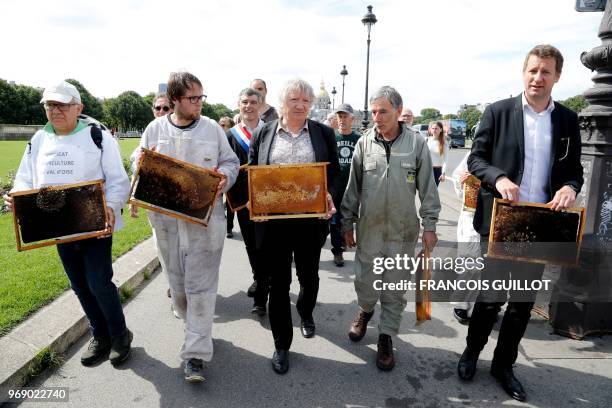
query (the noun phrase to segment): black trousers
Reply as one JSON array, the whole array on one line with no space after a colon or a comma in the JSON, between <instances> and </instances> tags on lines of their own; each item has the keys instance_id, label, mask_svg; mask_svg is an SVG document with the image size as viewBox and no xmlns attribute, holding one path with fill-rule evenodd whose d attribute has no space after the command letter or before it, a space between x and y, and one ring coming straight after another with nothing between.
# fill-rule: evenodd
<instances>
[{"instance_id":1,"label":"black trousers","mask_svg":"<svg viewBox=\"0 0 612 408\"><path fill-rule=\"evenodd\" d=\"M225 206L226 212L226 219L227 233L232 232L234 225L234 213L230 208L228 204L226 202Z\"/></svg>"},{"instance_id":2,"label":"black trousers","mask_svg":"<svg viewBox=\"0 0 612 408\"><path fill-rule=\"evenodd\" d=\"M264 268L269 274L270 283L269 306L268 314L276 349L288 350L291 346L293 335L293 327L289 292L292 279L292 260L295 260L297 276L300 284L300 290L296 304L296 309L302 318L311 318L315 307L319 286L319 279L318 272L321 249L326 239L326 234L322 233L322 225L327 229L327 221L308 219L297 219L295 220L273 220L267 221L265 235L262 241L262 256Z\"/></svg>"},{"instance_id":3,"label":"black trousers","mask_svg":"<svg viewBox=\"0 0 612 408\"><path fill-rule=\"evenodd\" d=\"M334 255L342 255L345 250L345 246L344 239L342 232L342 224L341 226L342 214L339 212L335 213L330 220L330 232L331 242L332 246L331 251ZM340 207L336 207L337 209Z\"/></svg>"},{"instance_id":4,"label":"black trousers","mask_svg":"<svg viewBox=\"0 0 612 408\"><path fill-rule=\"evenodd\" d=\"M524 334L530 318L530 314L537 293L515 292L510 289L508 303L501 325L495 350L492 365L497 368L505 368L510 367L515 363L518 353L518 346ZM471 317L466 341L469 348L479 352L483 349L487 342L500 309L506 302L508 294L490 289L479 294ZM531 280L541 279L544 269L544 265L521 262L508 261L485 258L485 263L482 278L491 281L496 279ZM488 237L482 236L483 243L488 241Z\"/></svg>"},{"instance_id":5,"label":"black trousers","mask_svg":"<svg viewBox=\"0 0 612 408\"><path fill-rule=\"evenodd\" d=\"M250 220L249 212L247 208L243 208L237 212L237 216L249 260L252 270L253 278L257 283L257 290L255 294L255 305L266 306L269 289L268 277L263 268L260 260L261 256L260 251L256 247L255 229L254 222Z\"/></svg>"}]
</instances>

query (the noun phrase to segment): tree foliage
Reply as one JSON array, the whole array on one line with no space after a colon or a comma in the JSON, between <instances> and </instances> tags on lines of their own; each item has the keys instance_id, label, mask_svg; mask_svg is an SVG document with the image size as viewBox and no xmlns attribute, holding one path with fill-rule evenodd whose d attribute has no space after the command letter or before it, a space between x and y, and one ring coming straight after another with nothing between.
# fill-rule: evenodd
<instances>
[{"instance_id":1,"label":"tree foliage","mask_svg":"<svg viewBox=\"0 0 612 408\"><path fill-rule=\"evenodd\" d=\"M115 127L123 131L134 130L144 130L147 124L153 120L153 115L149 106L141 96L136 91L126 91L115 98L111 98L104 102L104 120L108 126Z\"/></svg>"},{"instance_id":2,"label":"tree foliage","mask_svg":"<svg viewBox=\"0 0 612 408\"><path fill-rule=\"evenodd\" d=\"M148 106L152 107L153 106L153 102L156 94L152 92L150 92L150 93L143 97L144 101L146 102Z\"/></svg>"},{"instance_id":3,"label":"tree foliage","mask_svg":"<svg viewBox=\"0 0 612 408\"><path fill-rule=\"evenodd\" d=\"M475 107L471 106L465 109L464 109L459 112L459 118L465 120L468 131L472 129L472 128L480 119L483 113Z\"/></svg>"},{"instance_id":4,"label":"tree foliage","mask_svg":"<svg viewBox=\"0 0 612 408\"><path fill-rule=\"evenodd\" d=\"M563 101L560 101L561 104L578 113L588 106L588 103L584 97L585 96L579 95L575 95L577 96L570 97Z\"/></svg>"},{"instance_id":5,"label":"tree foliage","mask_svg":"<svg viewBox=\"0 0 612 408\"><path fill-rule=\"evenodd\" d=\"M102 102L94 96L78 81L74 79L65 80L73 85L79 90L84 107L83 113L99 120L109 127L113 127L122 131L135 130L142 130L154 119L151 107L155 93L151 93L143 97L133 91L127 91L114 98L107 99ZM47 122L44 109L40 103L42 96L42 89L24 85L16 85L0 78L0 123L7 124L32 124L41 125ZM221 103L213 104L204 103L202 107L202 114L216 120L223 116L232 116L236 113Z\"/></svg>"},{"instance_id":6,"label":"tree foliage","mask_svg":"<svg viewBox=\"0 0 612 408\"><path fill-rule=\"evenodd\" d=\"M233 117L234 113L233 111L223 104L219 103L215 104L209 104L204 102L202 106L201 114L217 121L222 117L225 116Z\"/></svg>"},{"instance_id":7,"label":"tree foliage","mask_svg":"<svg viewBox=\"0 0 612 408\"><path fill-rule=\"evenodd\" d=\"M67 81L76 87L80 94L81 100L84 106L82 113L86 115L90 116L99 120L103 117L103 112L102 103L96 98L78 81L74 79L66 79L66 83Z\"/></svg>"},{"instance_id":8,"label":"tree foliage","mask_svg":"<svg viewBox=\"0 0 612 408\"><path fill-rule=\"evenodd\" d=\"M440 111L434 108L425 108L420 111L420 116L416 117L414 123L420 123L427 124L432 121L441 120L442 118Z\"/></svg>"},{"instance_id":9,"label":"tree foliage","mask_svg":"<svg viewBox=\"0 0 612 408\"><path fill-rule=\"evenodd\" d=\"M42 92L40 89L24 85L16 85L0 79L0 123L9 124L44 124L46 121L46 116L43 108L40 103Z\"/></svg>"}]
</instances>

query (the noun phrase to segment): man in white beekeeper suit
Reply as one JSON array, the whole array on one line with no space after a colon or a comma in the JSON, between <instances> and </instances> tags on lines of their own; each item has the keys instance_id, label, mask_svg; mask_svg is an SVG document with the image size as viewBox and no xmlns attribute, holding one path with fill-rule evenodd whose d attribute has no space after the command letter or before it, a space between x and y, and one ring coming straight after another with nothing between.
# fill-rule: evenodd
<instances>
[{"instance_id":1,"label":"man in white beekeeper suit","mask_svg":"<svg viewBox=\"0 0 612 408\"><path fill-rule=\"evenodd\" d=\"M211 333L218 283L218 274L226 231L226 224L220 195L218 195L207 227L198 225L157 213L149 212L149 217L156 236L158 255L163 269L168 276L174 309L185 322L185 340L179 355L185 363L185 380L192 382L204 381L203 362L211 360L213 353ZM201 82L192 74L186 72L170 73L166 93L175 112L156 119L148 125L143 134L140 145L132 155L136 166L142 148L153 149L159 153L216 171L226 176L219 184L219 189L224 193L234 184L238 172L239 161L229 145L224 131L215 121L201 115L202 102L205 98Z\"/></svg>"}]
</instances>

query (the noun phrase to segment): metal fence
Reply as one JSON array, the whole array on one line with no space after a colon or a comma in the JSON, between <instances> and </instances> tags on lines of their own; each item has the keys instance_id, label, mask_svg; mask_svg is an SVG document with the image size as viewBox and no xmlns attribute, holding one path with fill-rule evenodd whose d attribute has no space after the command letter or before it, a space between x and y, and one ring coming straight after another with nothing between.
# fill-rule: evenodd
<instances>
[{"instance_id":1,"label":"metal fence","mask_svg":"<svg viewBox=\"0 0 612 408\"><path fill-rule=\"evenodd\" d=\"M15 141L28 140L39 130L43 128L43 125L24 125L4 124L0 124L0 141Z\"/></svg>"}]
</instances>

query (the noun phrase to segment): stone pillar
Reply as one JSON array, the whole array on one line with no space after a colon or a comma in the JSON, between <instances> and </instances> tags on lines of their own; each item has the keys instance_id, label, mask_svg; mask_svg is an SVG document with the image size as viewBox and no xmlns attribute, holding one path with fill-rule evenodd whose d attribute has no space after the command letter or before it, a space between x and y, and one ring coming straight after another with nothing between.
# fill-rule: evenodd
<instances>
[{"instance_id":1,"label":"stone pillar","mask_svg":"<svg viewBox=\"0 0 612 408\"><path fill-rule=\"evenodd\" d=\"M586 221L580 256L580 269L564 269L561 274L558 296L550 309L550 320L555 332L564 335L581 339L590 334L612 333L612 2L608 0L598 33L602 41L601 45L581 55L582 64L596 73L593 78L594 86L582 93L590 105L579 114L582 144L582 152L581 161L584 168L584 184L575 204L586 208Z\"/></svg>"}]
</instances>

